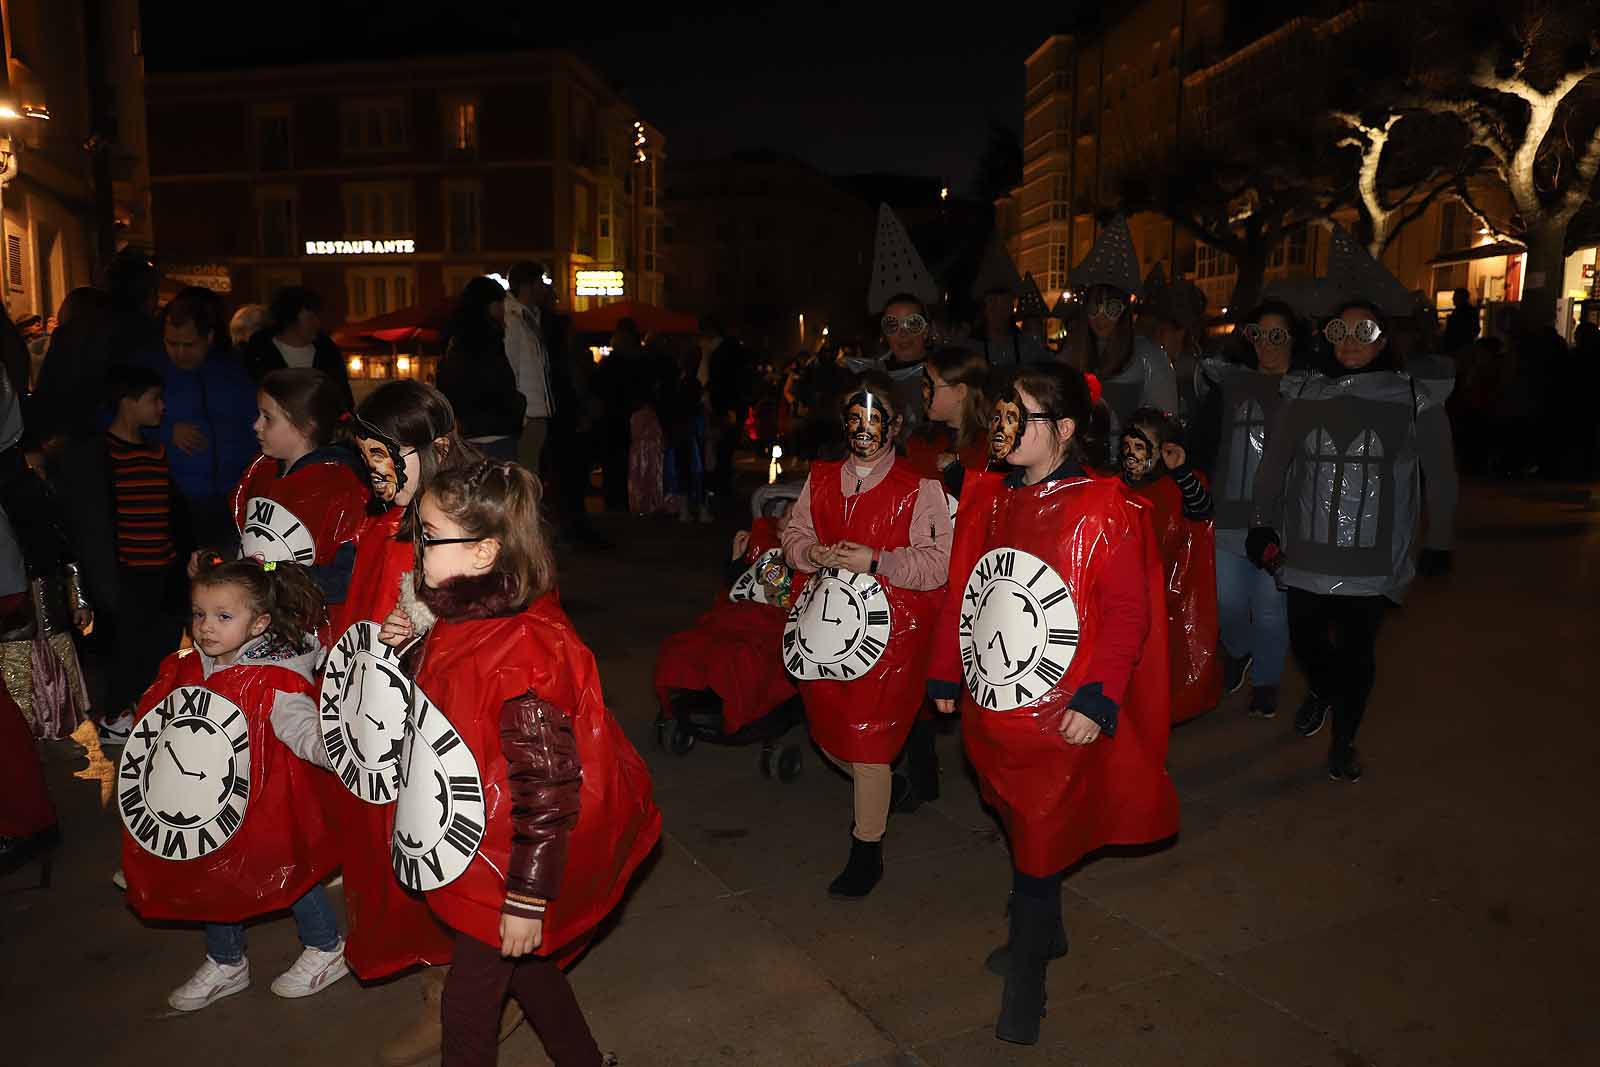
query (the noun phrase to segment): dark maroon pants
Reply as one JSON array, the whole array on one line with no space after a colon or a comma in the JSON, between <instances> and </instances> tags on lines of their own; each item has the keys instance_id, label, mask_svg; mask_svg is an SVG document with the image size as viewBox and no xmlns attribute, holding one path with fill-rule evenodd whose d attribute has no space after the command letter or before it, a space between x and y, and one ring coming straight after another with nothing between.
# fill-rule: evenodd
<instances>
[{"instance_id":1,"label":"dark maroon pants","mask_svg":"<svg viewBox=\"0 0 1600 1067\"><path fill-rule=\"evenodd\" d=\"M497 1061L501 1012L508 992L516 998L555 1067L601 1067L602 1057L564 972L550 959L534 956L506 960L498 949L458 931L452 962L443 993L442 1014L443 1042L441 1067L492 1067Z\"/></svg>"}]
</instances>

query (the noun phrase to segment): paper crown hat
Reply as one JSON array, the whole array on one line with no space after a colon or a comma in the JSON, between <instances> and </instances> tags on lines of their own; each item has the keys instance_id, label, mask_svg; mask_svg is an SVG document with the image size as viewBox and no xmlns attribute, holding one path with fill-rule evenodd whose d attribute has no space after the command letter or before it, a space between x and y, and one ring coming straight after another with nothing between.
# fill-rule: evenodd
<instances>
[{"instance_id":1,"label":"paper crown hat","mask_svg":"<svg viewBox=\"0 0 1600 1067\"><path fill-rule=\"evenodd\" d=\"M989 243L972 287L971 295L978 299L992 292L1004 291L1016 295L1021 292L1022 280L1006 249L1001 235L996 232Z\"/></svg>"},{"instance_id":2,"label":"paper crown hat","mask_svg":"<svg viewBox=\"0 0 1600 1067\"><path fill-rule=\"evenodd\" d=\"M1186 279L1178 279L1169 284L1166 279L1162 265L1156 264L1144 281L1144 296L1138 307L1142 314L1152 314L1169 321L1186 330L1198 324L1205 315L1208 300L1204 292Z\"/></svg>"},{"instance_id":3,"label":"paper crown hat","mask_svg":"<svg viewBox=\"0 0 1600 1067\"><path fill-rule=\"evenodd\" d=\"M876 235L871 282L867 299L868 309L871 313L881 312L891 297L901 293L911 293L930 306L939 299L939 290L901 223L887 204L880 204Z\"/></svg>"},{"instance_id":4,"label":"paper crown hat","mask_svg":"<svg viewBox=\"0 0 1600 1067\"><path fill-rule=\"evenodd\" d=\"M1373 301L1388 315L1396 317L1410 316L1414 310L1414 295L1380 262L1375 259L1340 226L1333 224L1326 280L1343 295L1342 299L1363 299Z\"/></svg>"},{"instance_id":5,"label":"paper crown hat","mask_svg":"<svg viewBox=\"0 0 1600 1067\"><path fill-rule=\"evenodd\" d=\"M1048 316L1049 312L1036 281L1030 271L1023 279L1017 307L1017 317L1021 319L1042 319Z\"/></svg>"},{"instance_id":6,"label":"paper crown hat","mask_svg":"<svg viewBox=\"0 0 1600 1067\"><path fill-rule=\"evenodd\" d=\"M1071 269L1069 276L1070 283L1074 289L1081 290L1096 285L1105 285L1133 295L1140 293L1140 268L1126 217L1119 214L1101 229L1084 260Z\"/></svg>"}]
</instances>

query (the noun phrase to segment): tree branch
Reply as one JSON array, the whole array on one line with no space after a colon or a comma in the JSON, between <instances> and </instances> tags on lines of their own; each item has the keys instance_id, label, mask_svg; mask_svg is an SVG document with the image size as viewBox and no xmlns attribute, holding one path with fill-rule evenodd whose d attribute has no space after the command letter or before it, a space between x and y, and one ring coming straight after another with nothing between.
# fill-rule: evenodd
<instances>
[{"instance_id":1,"label":"tree branch","mask_svg":"<svg viewBox=\"0 0 1600 1067\"><path fill-rule=\"evenodd\" d=\"M1488 235L1496 241L1508 241L1521 243L1520 238L1497 227L1476 204L1471 195L1465 176L1457 176L1454 186L1458 199L1479 224L1481 228L1488 231Z\"/></svg>"},{"instance_id":2,"label":"tree branch","mask_svg":"<svg viewBox=\"0 0 1600 1067\"><path fill-rule=\"evenodd\" d=\"M1569 220L1588 200L1597 175L1600 171L1600 127L1596 128L1583 154L1577 160L1573 179L1563 195L1560 213Z\"/></svg>"}]
</instances>

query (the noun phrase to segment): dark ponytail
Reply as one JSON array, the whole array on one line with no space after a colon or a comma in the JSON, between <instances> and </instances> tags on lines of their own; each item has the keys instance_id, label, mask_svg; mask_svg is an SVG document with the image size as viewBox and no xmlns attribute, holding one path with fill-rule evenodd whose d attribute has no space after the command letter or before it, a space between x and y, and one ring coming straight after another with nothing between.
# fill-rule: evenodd
<instances>
[{"instance_id":1,"label":"dark ponytail","mask_svg":"<svg viewBox=\"0 0 1600 1067\"><path fill-rule=\"evenodd\" d=\"M323 595L302 566L290 563L262 563L253 559L224 561L214 555L203 563L193 582L196 587L233 585L245 590L254 611L270 616L269 631L296 650L303 648L307 639L326 619L326 607Z\"/></svg>"},{"instance_id":2,"label":"dark ponytail","mask_svg":"<svg viewBox=\"0 0 1600 1067\"><path fill-rule=\"evenodd\" d=\"M1020 369L1013 378L1013 388L1019 387L1033 397L1042 412L1054 419L1069 418L1074 421L1076 429L1066 448L1066 457L1088 470L1105 471L1110 467L1110 413L1083 372L1068 364L1054 363L1029 365Z\"/></svg>"}]
</instances>

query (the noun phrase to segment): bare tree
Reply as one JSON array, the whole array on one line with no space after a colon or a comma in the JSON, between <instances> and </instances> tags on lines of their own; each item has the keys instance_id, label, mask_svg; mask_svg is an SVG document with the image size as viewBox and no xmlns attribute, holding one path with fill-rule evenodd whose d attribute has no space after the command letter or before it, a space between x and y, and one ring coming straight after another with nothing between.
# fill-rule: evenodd
<instances>
[{"instance_id":1,"label":"bare tree","mask_svg":"<svg viewBox=\"0 0 1600 1067\"><path fill-rule=\"evenodd\" d=\"M1356 188L1367 250L1378 259L1403 228L1423 216L1429 207L1441 196L1460 187L1470 169L1466 153L1449 153L1443 158L1435 154L1424 175L1408 182L1395 182L1386 161L1397 142L1396 126L1415 113L1397 109L1386 109L1381 120L1369 122L1355 111L1333 110L1330 118L1350 132L1336 142L1337 147L1357 150Z\"/></svg>"}]
</instances>

